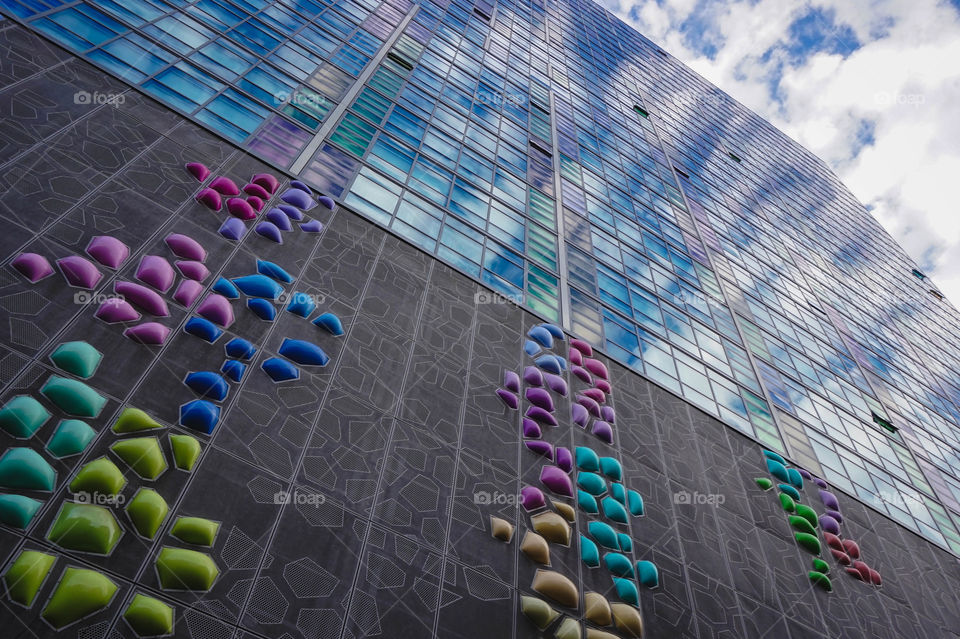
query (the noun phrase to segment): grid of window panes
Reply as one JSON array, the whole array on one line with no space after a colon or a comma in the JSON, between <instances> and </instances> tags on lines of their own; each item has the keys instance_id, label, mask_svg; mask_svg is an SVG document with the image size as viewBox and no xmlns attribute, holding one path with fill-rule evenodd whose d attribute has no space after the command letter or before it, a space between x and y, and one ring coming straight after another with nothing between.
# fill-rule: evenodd
<instances>
[{"instance_id":1,"label":"grid of window panes","mask_svg":"<svg viewBox=\"0 0 960 639\"><path fill-rule=\"evenodd\" d=\"M0 0L1 9L280 167L296 166L300 177L436 256L605 349L612 356L768 446L783 452L928 538L960 554L960 344L960 317L821 162L589 0L418 1L230 0L127 0L57 4L51 0Z\"/></svg>"}]
</instances>

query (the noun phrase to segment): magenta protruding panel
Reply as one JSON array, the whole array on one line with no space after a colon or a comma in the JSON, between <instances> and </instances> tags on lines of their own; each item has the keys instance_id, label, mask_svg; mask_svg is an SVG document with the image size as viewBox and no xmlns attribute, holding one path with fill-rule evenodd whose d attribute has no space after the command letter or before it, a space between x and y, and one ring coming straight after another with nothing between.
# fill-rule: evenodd
<instances>
[{"instance_id":1,"label":"magenta protruding panel","mask_svg":"<svg viewBox=\"0 0 960 639\"><path fill-rule=\"evenodd\" d=\"M231 198L227 200L227 211L233 216L244 221L255 219L257 213L252 206L247 200L240 198Z\"/></svg>"},{"instance_id":2,"label":"magenta protruding panel","mask_svg":"<svg viewBox=\"0 0 960 639\"><path fill-rule=\"evenodd\" d=\"M512 371L504 371L504 387L512 392L519 393L520 389L520 379L516 372Z\"/></svg>"},{"instance_id":3,"label":"magenta protruding panel","mask_svg":"<svg viewBox=\"0 0 960 639\"><path fill-rule=\"evenodd\" d=\"M178 257L189 260L204 262L206 258L206 251L195 239L186 235L177 233L171 233L165 238L165 242L172 252Z\"/></svg>"},{"instance_id":4,"label":"magenta protruding panel","mask_svg":"<svg viewBox=\"0 0 960 639\"><path fill-rule=\"evenodd\" d=\"M573 485L571 479L568 474L561 469L555 466L545 465L541 470L540 481L552 492L562 496L569 497L573 497Z\"/></svg>"},{"instance_id":5,"label":"magenta protruding panel","mask_svg":"<svg viewBox=\"0 0 960 639\"><path fill-rule=\"evenodd\" d=\"M517 396L513 393L499 387L496 392L500 398L509 408L513 409L517 409L519 405Z\"/></svg>"},{"instance_id":6,"label":"magenta protruding panel","mask_svg":"<svg viewBox=\"0 0 960 639\"><path fill-rule=\"evenodd\" d=\"M598 418L601 417L600 407L596 400L586 395L581 395L577 397L577 403L586 408L589 413Z\"/></svg>"},{"instance_id":7,"label":"magenta protruding panel","mask_svg":"<svg viewBox=\"0 0 960 639\"><path fill-rule=\"evenodd\" d=\"M175 277L175 272L173 268L165 258L155 255L144 255L136 272L136 278L145 283L162 292L166 292L173 284Z\"/></svg>"},{"instance_id":8,"label":"magenta protruding panel","mask_svg":"<svg viewBox=\"0 0 960 639\"><path fill-rule=\"evenodd\" d=\"M552 413L555 409L553 401L548 391L542 388L532 387L528 387L525 392L525 395L528 401L537 406Z\"/></svg>"},{"instance_id":9,"label":"magenta protruding panel","mask_svg":"<svg viewBox=\"0 0 960 639\"><path fill-rule=\"evenodd\" d=\"M571 417L573 422L582 428L586 427L589 420L589 414L586 408L577 403L571 404Z\"/></svg>"},{"instance_id":10,"label":"magenta protruding panel","mask_svg":"<svg viewBox=\"0 0 960 639\"><path fill-rule=\"evenodd\" d=\"M91 239L86 249L86 253L108 268L115 269L119 267L126 259L130 255L129 247L124 243L118 239L111 236L96 236Z\"/></svg>"},{"instance_id":11,"label":"magenta protruding panel","mask_svg":"<svg viewBox=\"0 0 960 639\"><path fill-rule=\"evenodd\" d=\"M196 200L210 209L218 212L222 207L222 197L220 193L213 189L209 188L204 188L196 195Z\"/></svg>"},{"instance_id":12,"label":"magenta protruding panel","mask_svg":"<svg viewBox=\"0 0 960 639\"><path fill-rule=\"evenodd\" d=\"M118 297L111 297L104 301L95 313L96 317L108 323L126 322L139 320L141 316L133 307L130 303L123 299Z\"/></svg>"},{"instance_id":13,"label":"magenta protruding panel","mask_svg":"<svg viewBox=\"0 0 960 639\"><path fill-rule=\"evenodd\" d=\"M156 316L169 316L169 311L166 303L159 294L145 286L131 282L125 281L117 281L114 285L114 291L119 295L123 296L126 300L150 314Z\"/></svg>"},{"instance_id":14,"label":"magenta protruding panel","mask_svg":"<svg viewBox=\"0 0 960 639\"><path fill-rule=\"evenodd\" d=\"M531 451L538 455L544 456L545 457L552 461L553 459L553 446L548 442L536 439L531 439L524 442L525 446Z\"/></svg>"},{"instance_id":15,"label":"magenta protruding panel","mask_svg":"<svg viewBox=\"0 0 960 639\"><path fill-rule=\"evenodd\" d=\"M589 372L583 366L574 365L571 370L574 375L586 383L591 384L593 383L593 379Z\"/></svg>"},{"instance_id":16,"label":"magenta protruding panel","mask_svg":"<svg viewBox=\"0 0 960 639\"><path fill-rule=\"evenodd\" d=\"M550 373L544 373L544 379L547 386L554 392L564 397L567 396L568 390L567 384L563 377Z\"/></svg>"},{"instance_id":17,"label":"magenta protruding panel","mask_svg":"<svg viewBox=\"0 0 960 639\"><path fill-rule=\"evenodd\" d=\"M203 286L197 281L190 279L184 279L180 284L173 296L174 300L183 306L188 307L192 305L203 291Z\"/></svg>"},{"instance_id":18,"label":"magenta protruding panel","mask_svg":"<svg viewBox=\"0 0 960 639\"><path fill-rule=\"evenodd\" d=\"M191 162L185 165L185 168L197 181L202 182L210 175L210 171L203 163Z\"/></svg>"},{"instance_id":19,"label":"magenta protruding panel","mask_svg":"<svg viewBox=\"0 0 960 639\"><path fill-rule=\"evenodd\" d=\"M45 257L36 253L25 252L18 255L12 262L12 266L26 278L29 282L34 283L54 273L53 268Z\"/></svg>"},{"instance_id":20,"label":"magenta protruding panel","mask_svg":"<svg viewBox=\"0 0 960 639\"><path fill-rule=\"evenodd\" d=\"M124 335L130 339L136 342L148 345L158 345L163 344L170 332L169 328L156 322L148 322L128 328L124 331Z\"/></svg>"},{"instance_id":21,"label":"magenta protruding panel","mask_svg":"<svg viewBox=\"0 0 960 639\"><path fill-rule=\"evenodd\" d=\"M182 260L176 262L175 266L185 278L199 282L204 281L210 274L209 270L202 262L194 260Z\"/></svg>"},{"instance_id":22,"label":"magenta protruding panel","mask_svg":"<svg viewBox=\"0 0 960 639\"><path fill-rule=\"evenodd\" d=\"M601 420L596 420L593 425L592 430L593 434L606 443L611 444L613 443L613 431L610 424Z\"/></svg>"},{"instance_id":23,"label":"magenta protruding panel","mask_svg":"<svg viewBox=\"0 0 960 639\"><path fill-rule=\"evenodd\" d=\"M545 507L546 503L546 499L544 494L539 488L532 486L524 486L521 490L521 497L520 495L521 504L526 511L533 511Z\"/></svg>"},{"instance_id":24,"label":"magenta protruding panel","mask_svg":"<svg viewBox=\"0 0 960 639\"><path fill-rule=\"evenodd\" d=\"M571 347L575 349L580 351L583 355L590 356L593 354L592 347L586 342L582 340L574 338L570 342Z\"/></svg>"},{"instance_id":25,"label":"magenta protruding panel","mask_svg":"<svg viewBox=\"0 0 960 639\"><path fill-rule=\"evenodd\" d=\"M569 474L573 468L573 456L568 447L556 447L555 452L556 465Z\"/></svg>"},{"instance_id":26,"label":"magenta protruding panel","mask_svg":"<svg viewBox=\"0 0 960 639\"><path fill-rule=\"evenodd\" d=\"M277 226L271 222L267 221L262 221L255 228L256 233L276 243L281 244L283 243L281 232Z\"/></svg>"},{"instance_id":27,"label":"magenta protruding panel","mask_svg":"<svg viewBox=\"0 0 960 639\"><path fill-rule=\"evenodd\" d=\"M532 419L527 418L523 418L522 428L523 430L523 437L528 438L540 438L542 435L541 427L537 422Z\"/></svg>"},{"instance_id":28,"label":"magenta protruding panel","mask_svg":"<svg viewBox=\"0 0 960 639\"><path fill-rule=\"evenodd\" d=\"M609 382L605 380L595 380L595 387L599 390L607 395L612 394L612 388Z\"/></svg>"},{"instance_id":29,"label":"magenta protruding panel","mask_svg":"<svg viewBox=\"0 0 960 639\"><path fill-rule=\"evenodd\" d=\"M540 370L534 366L527 366L524 370L523 378L527 384L538 387L543 386L544 382L543 376Z\"/></svg>"},{"instance_id":30,"label":"magenta protruding panel","mask_svg":"<svg viewBox=\"0 0 960 639\"><path fill-rule=\"evenodd\" d=\"M196 310L199 315L222 327L226 328L233 324L234 320L234 316L232 306L227 298L221 295L215 293L211 293L203 300Z\"/></svg>"},{"instance_id":31,"label":"magenta protruding panel","mask_svg":"<svg viewBox=\"0 0 960 639\"><path fill-rule=\"evenodd\" d=\"M68 284L72 286L89 289L93 289L99 282L102 278L102 274L92 262L80 256L74 255L57 260L57 264Z\"/></svg>"},{"instance_id":32,"label":"magenta protruding panel","mask_svg":"<svg viewBox=\"0 0 960 639\"><path fill-rule=\"evenodd\" d=\"M538 422L552 426L557 426L558 423L555 417L549 412L538 406L529 406L526 412L526 416L537 421Z\"/></svg>"},{"instance_id":33,"label":"magenta protruding panel","mask_svg":"<svg viewBox=\"0 0 960 639\"><path fill-rule=\"evenodd\" d=\"M583 362L583 356L581 352L577 349L571 348L568 352L568 358L571 365L576 366L582 366Z\"/></svg>"},{"instance_id":34,"label":"magenta protruding panel","mask_svg":"<svg viewBox=\"0 0 960 639\"><path fill-rule=\"evenodd\" d=\"M597 388L589 388L591 389L586 389L580 392L582 395L587 397L600 404L604 403L606 398L604 392Z\"/></svg>"},{"instance_id":35,"label":"magenta protruding panel","mask_svg":"<svg viewBox=\"0 0 960 639\"><path fill-rule=\"evenodd\" d=\"M608 378L608 371L605 365L597 359L587 358L584 361L584 367L594 375L602 379L607 380Z\"/></svg>"},{"instance_id":36,"label":"magenta protruding panel","mask_svg":"<svg viewBox=\"0 0 960 639\"><path fill-rule=\"evenodd\" d=\"M267 221L271 222L275 225L282 231L291 231L292 227L291 220L283 211L275 207L268 211L265 217Z\"/></svg>"},{"instance_id":37,"label":"magenta protruding panel","mask_svg":"<svg viewBox=\"0 0 960 639\"><path fill-rule=\"evenodd\" d=\"M252 182L245 185L242 190L248 195L257 197L265 201L270 198L270 194L264 187L259 184L253 183Z\"/></svg>"},{"instance_id":38,"label":"magenta protruding panel","mask_svg":"<svg viewBox=\"0 0 960 639\"><path fill-rule=\"evenodd\" d=\"M275 192L279 185L277 178L270 174L263 173L254 175L251 179L251 183L256 184L263 188L270 194Z\"/></svg>"},{"instance_id":39,"label":"magenta protruding panel","mask_svg":"<svg viewBox=\"0 0 960 639\"><path fill-rule=\"evenodd\" d=\"M256 196L251 196L246 199L248 203L252 209L258 212L262 211L265 203L262 199Z\"/></svg>"},{"instance_id":40,"label":"magenta protruding panel","mask_svg":"<svg viewBox=\"0 0 960 639\"><path fill-rule=\"evenodd\" d=\"M235 182L229 178L222 176L218 176L211 181L209 186L224 196L234 196L239 195L240 191Z\"/></svg>"}]
</instances>

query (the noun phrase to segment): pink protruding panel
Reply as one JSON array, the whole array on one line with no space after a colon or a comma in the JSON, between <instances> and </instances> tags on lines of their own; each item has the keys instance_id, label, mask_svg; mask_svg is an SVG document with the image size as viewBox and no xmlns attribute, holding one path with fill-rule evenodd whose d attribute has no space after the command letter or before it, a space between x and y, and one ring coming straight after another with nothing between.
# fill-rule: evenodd
<instances>
[{"instance_id":1,"label":"pink protruding panel","mask_svg":"<svg viewBox=\"0 0 960 639\"><path fill-rule=\"evenodd\" d=\"M517 409L519 406L517 395L499 387L496 392L496 393L500 398L509 408L513 409Z\"/></svg>"},{"instance_id":2,"label":"pink protruding panel","mask_svg":"<svg viewBox=\"0 0 960 639\"><path fill-rule=\"evenodd\" d=\"M203 182L210 175L210 171L203 163L191 162L185 165L185 169L199 182Z\"/></svg>"},{"instance_id":3,"label":"pink protruding panel","mask_svg":"<svg viewBox=\"0 0 960 639\"><path fill-rule=\"evenodd\" d=\"M270 174L263 173L254 175L251 179L251 183L259 185L264 189L271 194L277 190L279 183L276 177Z\"/></svg>"},{"instance_id":4,"label":"pink protruding panel","mask_svg":"<svg viewBox=\"0 0 960 639\"><path fill-rule=\"evenodd\" d=\"M173 299L185 307L190 307L196 300L203 291L203 286L197 281L190 279L183 279L173 296Z\"/></svg>"},{"instance_id":5,"label":"pink protruding panel","mask_svg":"<svg viewBox=\"0 0 960 639\"><path fill-rule=\"evenodd\" d=\"M193 260L182 260L175 263L176 267L184 277L198 282L202 282L208 277L210 273L208 269L202 262Z\"/></svg>"},{"instance_id":6,"label":"pink protruding panel","mask_svg":"<svg viewBox=\"0 0 960 639\"><path fill-rule=\"evenodd\" d=\"M114 285L114 291L119 295L123 296L126 300L150 314L156 316L169 316L169 310L166 303L158 293L148 287L128 281L117 281Z\"/></svg>"},{"instance_id":7,"label":"pink protruding panel","mask_svg":"<svg viewBox=\"0 0 960 639\"><path fill-rule=\"evenodd\" d=\"M161 324L154 322L148 322L128 328L124 331L124 335L130 339L136 342L148 345L158 345L163 344L170 332L169 328Z\"/></svg>"},{"instance_id":8,"label":"pink protruding panel","mask_svg":"<svg viewBox=\"0 0 960 639\"><path fill-rule=\"evenodd\" d=\"M92 262L80 256L74 255L57 260L57 264L61 271L67 283L71 286L89 289L93 289L99 282L102 278L102 274Z\"/></svg>"},{"instance_id":9,"label":"pink protruding panel","mask_svg":"<svg viewBox=\"0 0 960 639\"><path fill-rule=\"evenodd\" d=\"M504 387L508 390L517 393L520 391L520 379L516 372L512 371L504 371Z\"/></svg>"},{"instance_id":10,"label":"pink protruding panel","mask_svg":"<svg viewBox=\"0 0 960 639\"><path fill-rule=\"evenodd\" d=\"M113 323L133 321L139 320L141 316L133 307L130 303L123 299L118 297L111 297L104 301L95 313L96 317L108 323Z\"/></svg>"},{"instance_id":11,"label":"pink protruding panel","mask_svg":"<svg viewBox=\"0 0 960 639\"><path fill-rule=\"evenodd\" d=\"M108 268L115 269L119 267L126 259L129 255L129 247L124 243L118 239L111 236L96 236L91 239L86 249L86 253Z\"/></svg>"},{"instance_id":12,"label":"pink protruding panel","mask_svg":"<svg viewBox=\"0 0 960 639\"><path fill-rule=\"evenodd\" d=\"M205 188L198 193L195 199L202 204L214 211L219 211L222 207L222 197L220 193L213 189L209 188Z\"/></svg>"},{"instance_id":13,"label":"pink protruding panel","mask_svg":"<svg viewBox=\"0 0 960 639\"><path fill-rule=\"evenodd\" d=\"M144 255L136 272L136 278L145 283L162 292L166 292L172 285L176 276L173 268L165 258L155 255Z\"/></svg>"},{"instance_id":14,"label":"pink protruding panel","mask_svg":"<svg viewBox=\"0 0 960 639\"><path fill-rule=\"evenodd\" d=\"M212 180L209 186L224 196L234 196L239 195L240 191L235 182L229 178L222 176L218 176Z\"/></svg>"},{"instance_id":15,"label":"pink protruding panel","mask_svg":"<svg viewBox=\"0 0 960 639\"><path fill-rule=\"evenodd\" d=\"M241 198L231 198L227 200L227 211L233 216L243 220L251 220L256 218L256 212L249 202Z\"/></svg>"},{"instance_id":16,"label":"pink protruding panel","mask_svg":"<svg viewBox=\"0 0 960 639\"><path fill-rule=\"evenodd\" d=\"M172 252L178 257L185 259L203 262L206 258L206 251L197 240L187 235L176 233L171 233L165 238L165 242Z\"/></svg>"},{"instance_id":17,"label":"pink protruding panel","mask_svg":"<svg viewBox=\"0 0 960 639\"><path fill-rule=\"evenodd\" d=\"M201 302L196 311L201 316L222 327L226 328L233 324L234 320L233 308L228 299L222 295L211 293Z\"/></svg>"},{"instance_id":18,"label":"pink protruding panel","mask_svg":"<svg viewBox=\"0 0 960 639\"><path fill-rule=\"evenodd\" d=\"M12 262L12 266L26 278L29 282L34 283L54 273L53 268L45 257L37 253L25 252L17 256Z\"/></svg>"},{"instance_id":19,"label":"pink protruding panel","mask_svg":"<svg viewBox=\"0 0 960 639\"><path fill-rule=\"evenodd\" d=\"M261 185L254 183L247 183L242 190L248 195L255 196L265 201L269 199L270 193Z\"/></svg>"}]
</instances>

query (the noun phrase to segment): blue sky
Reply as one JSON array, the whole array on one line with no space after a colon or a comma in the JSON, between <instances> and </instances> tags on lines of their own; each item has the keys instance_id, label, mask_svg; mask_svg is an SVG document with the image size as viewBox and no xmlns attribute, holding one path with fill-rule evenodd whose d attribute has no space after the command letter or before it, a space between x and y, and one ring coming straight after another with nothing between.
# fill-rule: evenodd
<instances>
[{"instance_id":1,"label":"blue sky","mask_svg":"<svg viewBox=\"0 0 960 639\"><path fill-rule=\"evenodd\" d=\"M825 160L952 301L960 306L960 210L953 186L960 174L960 0L599 0L611 11Z\"/></svg>"}]
</instances>

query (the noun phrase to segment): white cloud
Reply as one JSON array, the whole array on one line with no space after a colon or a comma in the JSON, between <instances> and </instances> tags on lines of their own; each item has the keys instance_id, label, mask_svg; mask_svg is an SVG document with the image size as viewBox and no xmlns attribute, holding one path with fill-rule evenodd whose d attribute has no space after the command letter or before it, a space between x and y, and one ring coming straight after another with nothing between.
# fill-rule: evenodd
<instances>
[{"instance_id":1,"label":"white cloud","mask_svg":"<svg viewBox=\"0 0 960 639\"><path fill-rule=\"evenodd\" d=\"M960 97L960 18L952 5L934 0L778 0L703 2L692 8L692 0L657 2L650 0L606 0L608 8L712 82L767 119L830 164L842 180L913 257L924 266L940 288L953 301L960 305L960 207L952 190L960 174L960 119L956 116ZM851 29L861 46L847 56L822 52L795 60L786 53L791 23L814 8L833 13L835 24ZM700 46L691 47L680 26L685 18L707 22L706 34L695 45L706 42L717 48L714 56L707 57ZM868 129L873 140L865 145L859 134ZM777 87L777 96L771 95L771 84Z\"/></svg>"}]
</instances>

